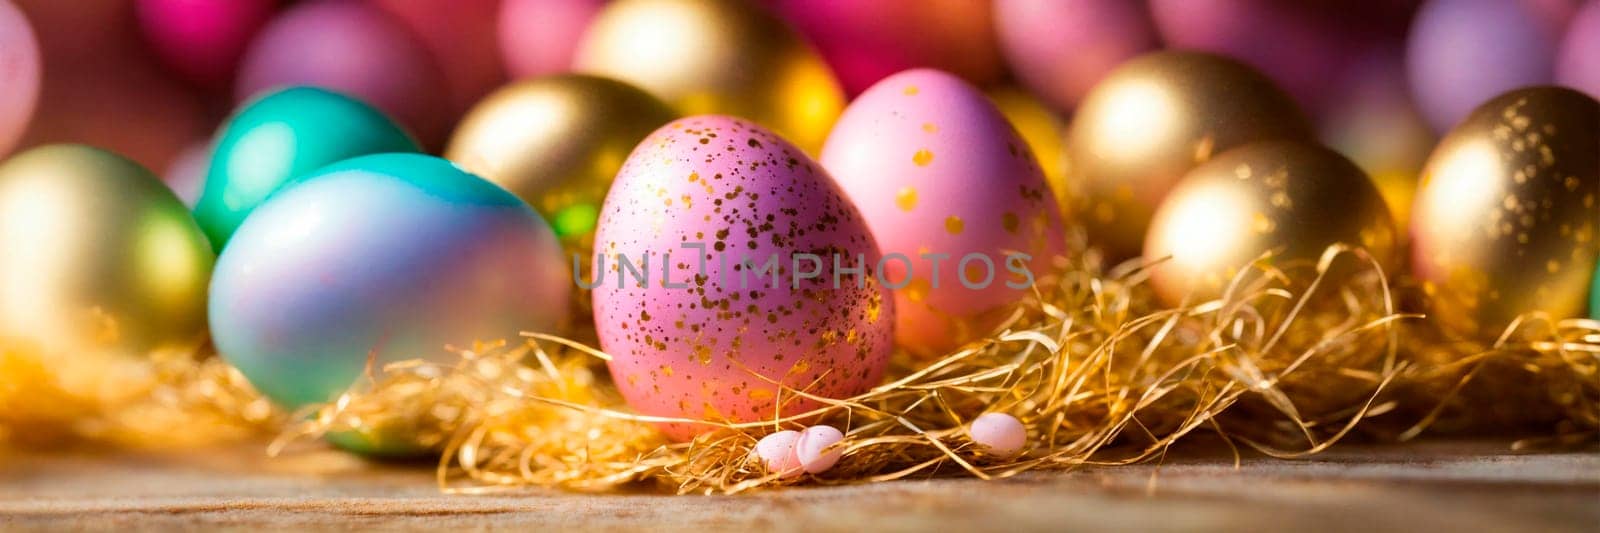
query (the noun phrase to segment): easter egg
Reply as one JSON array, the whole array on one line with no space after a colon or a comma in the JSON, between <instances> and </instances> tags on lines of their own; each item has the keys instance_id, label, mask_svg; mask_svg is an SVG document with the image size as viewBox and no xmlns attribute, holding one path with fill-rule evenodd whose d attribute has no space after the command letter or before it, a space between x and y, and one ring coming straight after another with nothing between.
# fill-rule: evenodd
<instances>
[{"instance_id":1,"label":"easter egg","mask_svg":"<svg viewBox=\"0 0 1600 533\"><path fill-rule=\"evenodd\" d=\"M606 4L606 0L502 0L497 27L498 45L505 62L505 68L513 78L526 78L567 72L571 69L578 44L589 24Z\"/></svg>"},{"instance_id":2,"label":"easter egg","mask_svg":"<svg viewBox=\"0 0 1600 533\"><path fill-rule=\"evenodd\" d=\"M36 37L26 15L8 0L0 0L0 64L6 68L0 68L0 156L6 155L19 142L26 131L38 100L42 74L41 58Z\"/></svg>"},{"instance_id":3,"label":"easter egg","mask_svg":"<svg viewBox=\"0 0 1600 533\"><path fill-rule=\"evenodd\" d=\"M1263 75L1236 61L1211 54L1160 50L1129 61L1111 72L1082 101L1067 132L1066 163L1072 214L1088 229L1089 240L1115 259L1133 258L1141 253L1150 216L1185 172L1227 149L1269 139L1310 139L1310 127L1292 99Z\"/></svg>"},{"instance_id":4,"label":"easter egg","mask_svg":"<svg viewBox=\"0 0 1600 533\"><path fill-rule=\"evenodd\" d=\"M444 155L467 170L510 190L539 211L551 224L570 252L588 257L601 205L619 168L637 143L658 128L677 117L667 105L644 91L622 82L594 76L571 74L530 79L503 87L476 105L458 126Z\"/></svg>"},{"instance_id":5,"label":"easter egg","mask_svg":"<svg viewBox=\"0 0 1600 533\"><path fill-rule=\"evenodd\" d=\"M204 340L206 289L215 255L182 203L149 171L118 155L84 145L52 145L27 150L0 163L0 344L27 343L56 356L84 352L142 355L157 349L193 350Z\"/></svg>"},{"instance_id":6,"label":"easter egg","mask_svg":"<svg viewBox=\"0 0 1600 533\"><path fill-rule=\"evenodd\" d=\"M739 118L711 115L674 120L645 139L623 165L604 204L596 236L594 273L578 282L593 289L594 316L601 346L611 357L609 369L622 395L639 414L721 422L745 422L801 413L820 407L818 402L780 390L774 383L822 397L847 398L878 384L892 348L893 303L882 285L880 255L865 220L826 171L795 146L766 129ZM686 440L715 426L677 421L661 425L667 436Z\"/></svg>"},{"instance_id":7,"label":"easter egg","mask_svg":"<svg viewBox=\"0 0 1600 533\"><path fill-rule=\"evenodd\" d=\"M995 0L994 7L998 37L1006 59L1021 82L1058 110L1065 111L1073 109L1090 89L1116 66L1131 58L1156 48L1160 43L1145 3L1122 0Z\"/></svg>"},{"instance_id":8,"label":"easter egg","mask_svg":"<svg viewBox=\"0 0 1600 533\"><path fill-rule=\"evenodd\" d=\"M299 3L273 19L254 41L243 59L235 92L235 102L244 102L262 93L290 86L315 86L350 95L383 110L413 132L424 146L438 146L448 131L451 108L441 67L419 38L397 18L368 3L345 0Z\"/></svg>"},{"instance_id":9,"label":"easter egg","mask_svg":"<svg viewBox=\"0 0 1600 533\"><path fill-rule=\"evenodd\" d=\"M136 0L135 5L141 29L156 55L168 68L190 82L213 88L226 88L233 81L239 61L250 41L275 11L277 0Z\"/></svg>"},{"instance_id":10,"label":"easter egg","mask_svg":"<svg viewBox=\"0 0 1600 533\"><path fill-rule=\"evenodd\" d=\"M499 51L496 31L502 0L376 0L375 4L411 30L430 53L440 70L448 104L448 118L457 117L474 103L505 81L505 73Z\"/></svg>"},{"instance_id":11,"label":"easter egg","mask_svg":"<svg viewBox=\"0 0 1600 533\"><path fill-rule=\"evenodd\" d=\"M1162 39L1169 47L1215 53L1236 59L1261 71L1292 95L1314 115L1321 116L1326 106L1339 97L1339 84L1329 82L1344 76L1347 70L1364 55L1402 40L1409 15L1414 8L1415 0L1390 0L1375 2L1349 2L1334 0L1306 0L1287 2L1276 0L1150 0L1150 10Z\"/></svg>"},{"instance_id":12,"label":"easter egg","mask_svg":"<svg viewBox=\"0 0 1600 533\"><path fill-rule=\"evenodd\" d=\"M837 81L821 58L788 26L757 4L744 0L619 0L608 5L593 21L580 44L575 61L575 70L621 80L642 88L667 101L683 115L714 113L745 117L784 136L810 152L818 148L845 102Z\"/></svg>"},{"instance_id":13,"label":"easter egg","mask_svg":"<svg viewBox=\"0 0 1600 533\"><path fill-rule=\"evenodd\" d=\"M1121 64L1092 89L1077 110L1069 130L1066 149L1068 196L1075 200L1071 210L1087 230L1090 241L1116 260L1139 256L1152 213L1183 174L1218 153L1252 142L1275 139L1311 139L1310 126L1289 96L1260 73L1236 61L1205 53L1168 51L1148 54Z\"/></svg>"},{"instance_id":14,"label":"easter egg","mask_svg":"<svg viewBox=\"0 0 1600 533\"><path fill-rule=\"evenodd\" d=\"M555 235L538 215L510 193L439 158L417 154L381 154L354 158L323 168L273 197L245 221L220 257L210 288L210 329L219 352L261 392L288 410L331 399L349 388L372 359L377 366L403 360L456 361L447 346L468 350L474 342L516 338L520 330L550 332L559 327L572 282L562 262Z\"/></svg>"},{"instance_id":15,"label":"easter egg","mask_svg":"<svg viewBox=\"0 0 1600 533\"><path fill-rule=\"evenodd\" d=\"M0 154L48 144L85 144L111 150L147 168L163 168L185 145L208 131L203 99L166 74L149 53L138 32L132 2L111 1L6 0L0 3ZM7 134L22 134L8 141Z\"/></svg>"},{"instance_id":16,"label":"easter egg","mask_svg":"<svg viewBox=\"0 0 1600 533\"><path fill-rule=\"evenodd\" d=\"M1314 265L1328 246L1338 243L1364 248L1387 269L1397 264L1397 231L1381 194L1357 166L1334 151L1314 144L1289 141L1266 141L1230 150L1191 170L1168 195L1153 216L1143 258L1150 266L1150 283L1158 297L1166 304L1199 303L1219 296L1235 275L1264 254L1271 251L1273 266Z\"/></svg>"},{"instance_id":17,"label":"easter egg","mask_svg":"<svg viewBox=\"0 0 1600 533\"><path fill-rule=\"evenodd\" d=\"M161 177L163 181L180 199L191 211L197 203L204 186L206 176L209 168L212 149L210 139L193 143L182 151L162 173Z\"/></svg>"},{"instance_id":18,"label":"easter egg","mask_svg":"<svg viewBox=\"0 0 1600 533\"><path fill-rule=\"evenodd\" d=\"M899 71L920 67L935 68L951 72L976 84L986 85L999 80L1003 72L989 0L879 0L866 2L851 0L771 0L774 9L811 41L836 74L848 95L857 95L878 81Z\"/></svg>"},{"instance_id":19,"label":"easter egg","mask_svg":"<svg viewBox=\"0 0 1600 533\"><path fill-rule=\"evenodd\" d=\"M1440 142L1425 167L1411 221L1411 268L1426 297L1429 316L1449 332L1486 342L1495 339L1512 320L1528 312L1542 312L1557 319L1581 316L1600 250L1600 127L1600 103L1582 93L1557 86L1518 89L1496 97L1478 107Z\"/></svg>"},{"instance_id":20,"label":"easter egg","mask_svg":"<svg viewBox=\"0 0 1600 533\"><path fill-rule=\"evenodd\" d=\"M1377 186L1384 198L1397 227L1407 227L1420 172L1437 138L1411 100L1402 60L1387 53L1365 59L1360 66L1352 67L1352 74L1344 84L1336 101L1329 104L1329 111L1319 125L1319 133L1322 140L1360 166Z\"/></svg>"},{"instance_id":21,"label":"easter egg","mask_svg":"<svg viewBox=\"0 0 1600 533\"><path fill-rule=\"evenodd\" d=\"M1059 207L1063 208L1071 204L1065 194L1069 188L1065 182L1065 169L1062 155L1066 126L1062 118L1028 92L1012 87L1003 87L990 90L986 93L999 110L1010 122L1033 152L1043 171Z\"/></svg>"},{"instance_id":22,"label":"easter egg","mask_svg":"<svg viewBox=\"0 0 1600 533\"><path fill-rule=\"evenodd\" d=\"M1050 261L1064 246L1057 206L1032 151L984 94L953 75L930 69L917 69L890 76L867 90L848 107L828 139L820 161L860 209L888 261L886 278L895 285L897 343L922 356L940 355L988 331L1028 292L1034 277L1046 274Z\"/></svg>"},{"instance_id":23,"label":"easter egg","mask_svg":"<svg viewBox=\"0 0 1600 533\"><path fill-rule=\"evenodd\" d=\"M1568 26L1566 35L1559 46L1555 67L1555 78L1557 83L1583 91L1593 98L1600 99L1600 2L1591 1L1579 10Z\"/></svg>"},{"instance_id":24,"label":"easter egg","mask_svg":"<svg viewBox=\"0 0 1600 533\"><path fill-rule=\"evenodd\" d=\"M243 106L224 125L217 139L201 195L194 209L195 216L215 247L221 249L233 232L254 209L291 179L328 164L359 155L389 152L419 152L414 141L382 113L356 100L330 91L308 87L294 87L267 94Z\"/></svg>"},{"instance_id":25,"label":"easter egg","mask_svg":"<svg viewBox=\"0 0 1600 533\"><path fill-rule=\"evenodd\" d=\"M1553 58L1559 30L1557 22L1542 16L1538 3L1531 0L1431 0L1425 4L1415 17L1407 44L1409 78L1416 101L1430 124L1438 132L1448 131L1480 104L1506 91L1519 87L1549 83L1553 76Z\"/></svg>"}]
</instances>

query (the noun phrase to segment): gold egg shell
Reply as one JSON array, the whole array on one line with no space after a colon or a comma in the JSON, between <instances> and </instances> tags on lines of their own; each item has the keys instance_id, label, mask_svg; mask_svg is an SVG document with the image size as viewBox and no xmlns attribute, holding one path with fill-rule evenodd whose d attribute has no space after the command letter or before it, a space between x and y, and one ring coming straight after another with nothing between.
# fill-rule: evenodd
<instances>
[{"instance_id":1,"label":"gold egg shell","mask_svg":"<svg viewBox=\"0 0 1600 533\"><path fill-rule=\"evenodd\" d=\"M1427 298L1429 315L1451 332L1470 339L1493 340L1515 317L1538 310L1558 319L1581 316L1597 259L1597 233L1600 229L1600 103L1579 92L1554 86L1514 90L1484 103L1453 129L1433 152L1424 170L1411 221L1412 269Z\"/></svg>"},{"instance_id":2,"label":"gold egg shell","mask_svg":"<svg viewBox=\"0 0 1600 533\"><path fill-rule=\"evenodd\" d=\"M0 164L0 342L21 344L53 354L87 351L103 354L140 355L158 349L192 349L204 340L206 324L206 293L214 258L210 245L182 202L151 173L119 155L82 145L51 145L24 152Z\"/></svg>"},{"instance_id":3,"label":"gold egg shell","mask_svg":"<svg viewBox=\"0 0 1600 533\"><path fill-rule=\"evenodd\" d=\"M1138 256L1153 212L1185 172L1231 148L1253 142L1276 139L1304 140L1312 138L1308 122L1289 96L1261 74L1241 63L1212 54L1168 51L1147 54L1125 62L1094 87L1080 105L1068 132L1066 148L1068 195L1073 199L1071 211L1088 230L1090 239L1114 260Z\"/></svg>"},{"instance_id":4,"label":"gold egg shell","mask_svg":"<svg viewBox=\"0 0 1600 533\"><path fill-rule=\"evenodd\" d=\"M816 154L845 105L841 87L819 55L806 44L792 28L754 2L742 0L622 0L608 5L590 26L578 48L574 69L630 82L670 102L682 115L723 114L744 117L773 129L809 153Z\"/></svg>"},{"instance_id":5,"label":"gold egg shell","mask_svg":"<svg viewBox=\"0 0 1600 533\"><path fill-rule=\"evenodd\" d=\"M1364 247L1387 269L1398 263L1396 248L1397 231L1380 192L1357 166L1337 153L1317 145L1290 141L1268 141L1231 150L1188 172L1154 214L1143 257L1148 261L1170 259L1151 268L1151 283L1161 301L1174 306L1189 296L1191 304L1219 296L1233 276L1267 251L1274 251L1273 264L1283 266L1294 262L1313 263L1335 242Z\"/></svg>"},{"instance_id":6,"label":"gold egg shell","mask_svg":"<svg viewBox=\"0 0 1600 533\"><path fill-rule=\"evenodd\" d=\"M497 90L475 106L457 128L444 155L464 169L508 189L535 208L550 223L569 254L590 256L595 225L603 202L618 171L637 143L656 129L677 117L666 104L635 86L605 78L575 74L544 77L521 81Z\"/></svg>"}]
</instances>

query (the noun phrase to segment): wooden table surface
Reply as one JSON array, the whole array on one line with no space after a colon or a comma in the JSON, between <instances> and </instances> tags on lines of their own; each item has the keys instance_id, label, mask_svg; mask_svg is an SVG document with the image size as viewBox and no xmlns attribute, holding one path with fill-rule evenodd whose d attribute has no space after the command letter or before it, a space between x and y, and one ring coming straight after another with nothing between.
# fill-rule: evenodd
<instances>
[{"instance_id":1,"label":"wooden table surface","mask_svg":"<svg viewBox=\"0 0 1600 533\"><path fill-rule=\"evenodd\" d=\"M280 529L316 527L489 529L516 525L607 530L632 528L763 531L1129 530L1562 531L1600 531L1600 452L1512 452L1505 441L1452 441L1383 446L1345 446L1308 460L1290 461L1248 457L1235 469L1232 456L1208 451L1181 452L1163 464L1030 474L993 483L964 479L911 480L872 485L792 488L737 496L670 496L644 493L587 495L534 490L491 496L443 495L436 490L429 465L377 465L334 452L308 451L277 458L265 458L260 444L181 454L0 454L0 527L30 529L149 527L167 529Z\"/></svg>"}]
</instances>

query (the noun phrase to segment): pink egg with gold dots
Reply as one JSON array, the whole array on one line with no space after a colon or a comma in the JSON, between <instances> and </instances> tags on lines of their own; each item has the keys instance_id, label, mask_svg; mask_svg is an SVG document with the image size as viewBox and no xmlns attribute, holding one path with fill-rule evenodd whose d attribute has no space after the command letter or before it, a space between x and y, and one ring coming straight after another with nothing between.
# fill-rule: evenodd
<instances>
[{"instance_id":1,"label":"pink egg with gold dots","mask_svg":"<svg viewBox=\"0 0 1600 533\"><path fill-rule=\"evenodd\" d=\"M820 160L860 209L879 244L887 266L886 286L895 290L897 314L896 341L918 355L938 356L988 332L1025 296L1063 246L1059 212L1037 160L1015 129L981 92L955 76L937 70L919 69L898 73L869 88L847 108L829 135Z\"/></svg>"},{"instance_id":2,"label":"pink egg with gold dots","mask_svg":"<svg viewBox=\"0 0 1600 533\"><path fill-rule=\"evenodd\" d=\"M881 256L864 218L826 171L788 141L751 122L727 116L705 115L681 119L660 128L636 147L619 172L605 202L596 230L594 270L577 281L593 291L594 316L601 347L611 355L610 371L624 398L641 414L719 422L746 422L805 412L820 406L773 385L838 399L860 393L879 383L892 347L893 303L875 273ZM664 423L661 428L672 438L685 439L714 428L710 423Z\"/></svg>"}]
</instances>

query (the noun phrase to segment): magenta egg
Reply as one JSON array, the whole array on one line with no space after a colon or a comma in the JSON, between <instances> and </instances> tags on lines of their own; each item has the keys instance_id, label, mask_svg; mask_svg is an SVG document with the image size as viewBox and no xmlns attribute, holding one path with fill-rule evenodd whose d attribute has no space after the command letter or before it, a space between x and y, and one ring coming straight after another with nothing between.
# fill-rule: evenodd
<instances>
[{"instance_id":1,"label":"magenta egg","mask_svg":"<svg viewBox=\"0 0 1600 533\"><path fill-rule=\"evenodd\" d=\"M1170 47L1205 51L1233 57L1262 71L1293 95L1300 104L1318 116L1331 98L1337 97L1337 84L1330 84L1328 79L1340 77L1354 61L1380 46L1394 46L1404 35L1406 17L1415 1L1352 2L1253 0L1151 0L1150 7L1161 36Z\"/></svg>"},{"instance_id":2,"label":"magenta egg","mask_svg":"<svg viewBox=\"0 0 1600 533\"><path fill-rule=\"evenodd\" d=\"M1547 84L1552 81L1555 48L1560 23L1552 19L1550 3L1531 0L1432 0L1425 4L1414 20L1407 46L1407 68L1415 100L1431 126L1439 133L1448 130L1479 105L1504 92L1524 86Z\"/></svg>"},{"instance_id":3,"label":"magenta egg","mask_svg":"<svg viewBox=\"0 0 1600 533\"><path fill-rule=\"evenodd\" d=\"M432 54L442 73L453 119L463 113L486 94L504 82L505 77L496 37L496 31L502 0L377 0L376 4L409 28Z\"/></svg>"},{"instance_id":4,"label":"magenta egg","mask_svg":"<svg viewBox=\"0 0 1600 533\"><path fill-rule=\"evenodd\" d=\"M171 70L188 81L207 87L221 88L232 82L240 59L250 41L272 15L276 7L277 0L139 0L135 3L141 28L147 40L160 60Z\"/></svg>"},{"instance_id":5,"label":"magenta egg","mask_svg":"<svg viewBox=\"0 0 1600 533\"><path fill-rule=\"evenodd\" d=\"M263 91L297 85L317 86L354 96L390 114L411 130L425 146L442 144L450 114L445 83L437 62L412 31L399 20L373 5L347 0L332 0L322 2L302 3L284 12L267 26L245 54L235 94L240 103Z\"/></svg>"},{"instance_id":6,"label":"magenta egg","mask_svg":"<svg viewBox=\"0 0 1600 533\"><path fill-rule=\"evenodd\" d=\"M668 123L641 142L622 166L604 204L596 230L594 272L578 281L592 290L595 322L602 348L611 355L610 372L627 402L641 414L720 422L747 422L806 412L820 405L774 385L838 399L861 393L879 382L892 348L893 303L874 272L881 260L864 218L827 173L794 145L752 122L727 116L701 115ZM715 427L696 423L667 423L661 427L672 438L686 439Z\"/></svg>"},{"instance_id":7,"label":"magenta egg","mask_svg":"<svg viewBox=\"0 0 1600 533\"><path fill-rule=\"evenodd\" d=\"M498 24L499 47L507 70L513 78L527 78L570 71L578 42L591 21L605 5L606 0L502 0Z\"/></svg>"},{"instance_id":8,"label":"magenta egg","mask_svg":"<svg viewBox=\"0 0 1600 533\"><path fill-rule=\"evenodd\" d=\"M897 73L870 88L849 105L827 139L820 160L861 210L886 259L889 287L894 288L897 314L896 341L911 351L926 356L940 355L989 331L1009 310L1009 306L1023 298L1063 245L1058 207L1033 154L1003 115L977 89L951 74L927 68Z\"/></svg>"},{"instance_id":9,"label":"magenta egg","mask_svg":"<svg viewBox=\"0 0 1600 533\"><path fill-rule=\"evenodd\" d=\"M1006 59L1022 82L1043 99L1062 111L1073 109L1083 95L1108 72L1123 61L1156 47L1160 44L1145 3L1122 0L997 0L994 5L995 19L1000 44Z\"/></svg>"},{"instance_id":10,"label":"magenta egg","mask_svg":"<svg viewBox=\"0 0 1600 533\"><path fill-rule=\"evenodd\" d=\"M1566 35L1560 46L1555 67L1555 76L1558 83L1583 91L1595 98L1600 99L1600 1L1589 1L1578 13L1568 26Z\"/></svg>"},{"instance_id":11,"label":"magenta egg","mask_svg":"<svg viewBox=\"0 0 1600 533\"><path fill-rule=\"evenodd\" d=\"M888 75L911 68L928 67L949 71L980 85L997 81L1004 72L995 34L990 0L770 0L776 10L814 44L833 70L849 95L856 95Z\"/></svg>"},{"instance_id":12,"label":"magenta egg","mask_svg":"<svg viewBox=\"0 0 1600 533\"><path fill-rule=\"evenodd\" d=\"M34 33L24 13L8 0L0 0L0 157L8 154L25 133L38 99L41 80L41 68L39 50Z\"/></svg>"}]
</instances>

